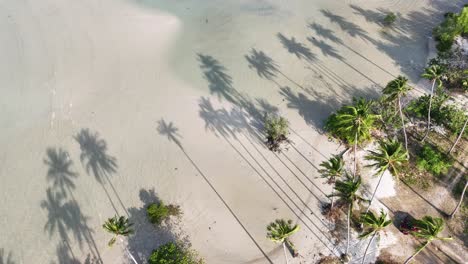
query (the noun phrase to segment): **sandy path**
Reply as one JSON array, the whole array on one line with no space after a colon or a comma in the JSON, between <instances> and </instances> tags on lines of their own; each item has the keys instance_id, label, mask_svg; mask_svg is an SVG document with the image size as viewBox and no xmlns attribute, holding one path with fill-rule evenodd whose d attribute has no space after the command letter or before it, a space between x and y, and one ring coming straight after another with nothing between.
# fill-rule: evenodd
<instances>
[{"instance_id":1,"label":"sandy path","mask_svg":"<svg viewBox=\"0 0 468 264\"><path fill-rule=\"evenodd\" d=\"M43 1L0 1L0 93L0 122L2 129L0 136L0 199L0 246L6 254L11 252L14 263L83 263L88 256L102 259L104 263L126 263L121 247L108 248L106 242L110 237L101 230L103 220L115 214L128 214L136 224L137 232L128 242L130 250L142 260L158 245L173 236L170 232L154 230L145 223L142 207L151 188L162 199L181 205L183 210L182 229L190 236L194 247L211 263L282 263L282 249L265 239L265 226L276 218L290 218L302 225L302 231L293 237L306 263L313 262L319 252L329 254L327 247L334 251L319 211L319 203L330 189L317 179L316 165L341 148L321 134L322 120L343 101L350 101L350 95L376 95L376 91L394 75L404 72L415 81L426 54L424 38L430 31L430 25L422 24L432 18L434 10L443 10L443 1L375 1L371 3L359 1L332 3L328 1L178 1L169 5L164 1L112 1L108 0L69 2L47 0ZM255 124L259 113L275 105L290 121L295 132L290 135L296 146L283 154L275 155L260 145ZM404 18L398 31L386 36L380 33L380 27L369 13L381 5L389 9L398 9Z\"/></svg>"}]
</instances>

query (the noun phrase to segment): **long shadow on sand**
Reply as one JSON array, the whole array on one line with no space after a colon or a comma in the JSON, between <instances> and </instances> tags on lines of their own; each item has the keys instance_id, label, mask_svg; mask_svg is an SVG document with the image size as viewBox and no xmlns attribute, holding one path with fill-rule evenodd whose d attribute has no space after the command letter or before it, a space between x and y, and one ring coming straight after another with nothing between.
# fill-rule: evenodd
<instances>
[{"instance_id":1,"label":"long shadow on sand","mask_svg":"<svg viewBox=\"0 0 468 264\"><path fill-rule=\"evenodd\" d=\"M13 253L11 251L7 253L6 254L4 248L0 248L0 264L13 264L17 263L13 260Z\"/></svg>"},{"instance_id":2,"label":"long shadow on sand","mask_svg":"<svg viewBox=\"0 0 468 264\"><path fill-rule=\"evenodd\" d=\"M235 213L226 202L221 195L212 184L211 182L205 175L198 166L189 155L183 147L180 141L181 136L178 132L178 128L174 126L172 122L167 123L164 119L158 120L158 126L157 130L160 135L167 137L170 142L174 142L179 148L187 159L201 176L202 176L205 181L231 214L233 216L240 226L259 250L265 258L269 263L273 263L266 253L263 250L253 237L240 220Z\"/></svg>"},{"instance_id":3,"label":"long shadow on sand","mask_svg":"<svg viewBox=\"0 0 468 264\"><path fill-rule=\"evenodd\" d=\"M80 146L81 151L80 158L81 163L85 166L86 171L88 174L92 173L99 184L100 184L109 200L116 214L119 215L119 211L105 186L107 183L111 188L121 207L128 216L128 213L118 193L109 178L117 171L117 165L116 158L107 154L107 145L106 141L100 138L98 132L92 132L87 128L81 130L74 138Z\"/></svg>"},{"instance_id":4,"label":"long shadow on sand","mask_svg":"<svg viewBox=\"0 0 468 264\"><path fill-rule=\"evenodd\" d=\"M60 148L48 148L46 151L46 157L43 162L48 166L47 179L52 184L46 191L46 199L41 202L41 207L48 212L48 220L44 228L51 236L57 232L62 241L57 247L57 256L60 263L79 263L70 245L70 233L81 249L85 243L90 253L87 258L94 259L96 263L102 262L99 251L93 237L93 231L88 224L89 217L85 216L82 212L80 207L73 194L75 186L74 180L78 177L78 174L72 170L73 163L67 151Z\"/></svg>"}]
</instances>

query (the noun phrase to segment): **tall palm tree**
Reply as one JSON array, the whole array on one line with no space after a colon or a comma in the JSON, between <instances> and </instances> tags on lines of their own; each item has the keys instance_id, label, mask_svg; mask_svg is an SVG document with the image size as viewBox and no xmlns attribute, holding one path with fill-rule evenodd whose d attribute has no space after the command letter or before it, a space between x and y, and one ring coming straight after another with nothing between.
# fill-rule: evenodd
<instances>
[{"instance_id":1,"label":"tall palm tree","mask_svg":"<svg viewBox=\"0 0 468 264\"><path fill-rule=\"evenodd\" d=\"M406 128L401 104L401 97L405 96L412 88L407 84L408 80L405 76L398 76L397 78L389 82L383 90L384 97L384 101L386 101L390 103L394 103L398 110L400 117L403 130L403 133L405 141L405 149L408 150L408 141L406 132Z\"/></svg>"},{"instance_id":2,"label":"tall palm tree","mask_svg":"<svg viewBox=\"0 0 468 264\"><path fill-rule=\"evenodd\" d=\"M321 162L319 166L324 168L319 170L319 173L321 173L321 177L327 179L327 183L330 184L335 184L336 180L342 176L344 172L344 164L345 164L342 156L340 155L333 155L329 160ZM334 199L333 192L332 192L330 209L332 209L334 204Z\"/></svg>"},{"instance_id":3,"label":"tall palm tree","mask_svg":"<svg viewBox=\"0 0 468 264\"><path fill-rule=\"evenodd\" d=\"M466 127L468 123L468 116L467 116L464 124L456 140L449 150L448 154L449 153L450 154L458 143L461 138L463 135Z\"/></svg>"},{"instance_id":4,"label":"tall palm tree","mask_svg":"<svg viewBox=\"0 0 468 264\"><path fill-rule=\"evenodd\" d=\"M366 258L367 252L374 239L379 232L391 223L391 220L387 220L387 215L382 209L379 216L375 216L373 212L369 212L363 213L361 217L361 221L367 228L366 232L365 232L358 237L361 238L365 238L371 235L373 235L372 236L365 250L362 261L361 263L364 264Z\"/></svg>"},{"instance_id":5,"label":"tall palm tree","mask_svg":"<svg viewBox=\"0 0 468 264\"><path fill-rule=\"evenodd\" d=\"M123 216L117 217L119 216L115 216L112 218L108 218L103 225L103 228L110 233L114 235L110 241L108 242L108 246L112 246L116 241L117 237L122 236L128 236L134 232L135 231L131 228L134 224L129 222L128 218L127 218ZM127 252L135 264L137 264L137 262L133 256L127 248L125 248ZM122 238L120 242L123 242Z\"/></svg>"},{"instance_id":6,"label":"tall palm tree","mask_svg":"<svg viewBox=\"0 0 468 264\"><path fill-rule=\"evenodd\" d=\"M392 175L398 179L398 172L405 163L408 162L409 156L407 151L403 149L402 143L395 139L391 139L389 140L381 140L378 142L379 146L376 151L369 151L370 154L365 157L366 161L367 160L373 161L374 163L370 165L378 169L379 179L373 193L366 212L368 212L377 191L383 177L384 172L388 169Z\"/></svg>"},{"instance_id":7,"label":"tall palm tree","mask_svg":"<svg viewBox=\"0 0 468 264\"><path fill-rule=\"evenodd\" d=\"M439 87L443 84L442 83L441 79L443 75L443 70L441 66L437 65L432 65L432 66L425 68L425 70L423 74L422 73L422 77L432 81L431 93L430 94L428 110L428 115L426 131L424 136L422 140L420 141L424 142L429 133L431 121L431 115L432 101L434 93L434 88L437 81L437 83Z\"/></svg>"},{"instance_id":8,"label":"tall palm tree","mask_svg":"<svg viewBox=\"0 0 468 264\"><path fill-rule=\"evenodd\" d=\"M292 226L292 220L277 219L273 222L267 226L267 238L277 243L282 243L285 255L286 263L289 263L286 252L286 243L295 252L295 248L292 242L288 238L293 234L297 232L301 228L297 225Z\"/></svg>"},{"instance_id":9,"label":"tall palm tree","mask_svg":"<svg viewBox=\"0 0 468 264\"><path fill-rule=\"evenodd\" d=\"M450 215L451 218L453 218L457 212L463 201L466 190L468 186L468 179L466 182L463 190L459 201L456 207Z\"/></svg>"},{"instance_id":10,"label":"tall palm tree","mask_svg":"<svg viewBox=\"0 0 468 264\"><path fill-rule=\"evenodd\" d=\"M354 163L353 176L356 176L357 160L356 152L358 143L360 143L371 138L371 131L374 127L374 123L380 116L372 113L372 109L373 101L362 98L353 98L353 105L344 106L327 120L326 128L349 142L354 144Z\"/></svg>"},{"instance_id":11,"label":"tall palm tree","mask_svg":"<svg viewBox=\"0 0 468 264\"><path fill-rule=\"evenodd\" d=\"M351 213L356 202L359 203L363 201L368 201L356 193L361 185L361 178L358 176L350 177L347 173L345 180L337 180L335 184L335 188L336 192L333 196L337 196L342 203L348 205L347 220L347 244L345 254L345 256L348 256L349 247L350 243L350 223Z\"/></svg>"},{"instance_id":12,"label":"tall palm tree","mask_svg":"<svg viewBox=\"0 0 468 264\"><path fill-rule=\"evenodd\" d=\"M406 260L404 264L408 263L428 245L435 240L451 240L451 237L446 238L442 237L438 237L438 235L444 228L444 223L443 219L429 216L425 216L421 219L415 220L413 225L417 230L411 232L415 237L420 238L426 240L416 251L413 255Z\"/></svg>"}]
</instances>

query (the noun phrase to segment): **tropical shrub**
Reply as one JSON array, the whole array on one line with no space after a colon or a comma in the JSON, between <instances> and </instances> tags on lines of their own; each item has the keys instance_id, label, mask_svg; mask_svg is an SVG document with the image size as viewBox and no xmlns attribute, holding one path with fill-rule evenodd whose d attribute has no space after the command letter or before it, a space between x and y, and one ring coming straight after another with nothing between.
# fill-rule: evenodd
<instances>
[{"instance_id":1,"label":"tropical shrub","mask_svg":"<svg viewBox=\"0 0 468 264\"><path fill-rule=\"evenodd\" d=\"M438 175L446 172L451 167L453 162L443 153L428 144L425 144L422 149L418 154L417 161L417 165L420 170L425 170L434 174Z\"/></svg>"},{"instance_id":2,"label":"tropical shrub","mask_svg":"<svg viewBox=\"0 0 468 264\"><path fill-rule=\"evenodd\" d=\"M273 151L280 151L281 143L285 142L289 142L287 136L289 133L288 122L286 118L279 116L270 115L266 117L265 122L265 132L267 141L266 143L268 148Z\"/></svg>"},{"instance_id":3,"label":"tropical shrub","mask_svg":"<svg viewBox=\"0 0 468 264\"><path fill-rule=\"evenodd\" d=\"M150 222L157 225L161 224L162 221L166 219L170 216L176 216L181 214L179 206L169 205L165 205L161 200L160 202L151 204L147 207L147 215L149 219Z\"/></svg>"},{"instance_id":4,"label":"tropical shrub","mask_svg":"<svg viewBox=\"0 0 468 264\"><path fill-rule=\"evenodd\" d=\"M464 35L468 34L468 7L464 7L460 13L456 14L450 13L446 14L445 19L439 26L434 29L433 34L436 40L438 41L437 48L440 52L445 52L451 49L453 43L456 37L460 35Z\"/></svg>"},{"instance_id":5,"label":"tropical shrub","mask_svg":"<svg viewBox=\"0 0 468 264\"><path fill-rule=\"evenodd\" d=\"M384 25L386 26L390 26L394 24L397 18L396 14L392 12L388 12L383 21Z\"/></svg>"},{"instance_id":6,"label":"tropical shrub","mask_svg":"<svg viewBox=\"0 0 468 264\"><path fill-rule=\"evenodd\" d=\"M198 256L192 249L186 248L180 244L175 242L170 242L161 246L157 249L153 251L148 260L149 264L200 264L204 263L202 259L198 257Z\"/></svg>"}]
</instances>

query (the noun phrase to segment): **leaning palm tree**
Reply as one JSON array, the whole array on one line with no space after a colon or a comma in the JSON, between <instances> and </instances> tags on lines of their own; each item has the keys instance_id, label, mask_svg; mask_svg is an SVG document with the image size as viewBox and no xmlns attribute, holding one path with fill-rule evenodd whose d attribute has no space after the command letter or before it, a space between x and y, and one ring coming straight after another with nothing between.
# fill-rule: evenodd
<instances>
[{"instance_id":1,"label":"leaning palm tree","mask_svg":"<svg viewBox=\"0 0 468 264\"><path fill-rule=\"evenodd\" d=\"M354 143L354 163L353 176L356 176L357 162L357 158L356 153L358 144L371 138L371 131L374 127L374 123L380 116L372 113L372 109L373 101L362 98L353 98L353 105L344 106L327 120L326 125L326 129L327 129L342 139L344 139L349 143Z\"/></svg>"},{"instance_id":2,"label":"leaning palm tree","mask_svg":"<svg viewBox=\"0 0 468 264\"><path fill-rule=\"evenodd\" d=\"M432 81L431 93L430 94L428 110L428 115L426 131L424 136L422 140L421 139L422 143L425 140L429 133L431 121L431 115L432 101L434 93L434 88L437 81L438 86L439 88L442 84L442 83L441 79L443 75L443 70L441 66L437 65L433 65L431 66L425 69L425 70L423 74L422 73L422 77Z\"/></svg>"},{"instance_id":3,"label":"leaning palm tree","mask_svg":"<svg viewBox=\"0 0 468 264\"><path fill-rule=\"evenodd\" d=\"M468 116L466 116L465 122L457 138L454 143L451 147L448 152L450 154L458 143L464 133L465 130L468 123Z\"/></svg>"},{"instance_id":4,"label":"leaning palm tree","mask_svg":"<svg viewBox=\"0 0 468 264\"><path fill-rule=\"evenodd\" d=\"M367 252L374 239L379 232L391 223L391 220L387 220L387 215L382 209L379 216L374 215L374 213L370 212L363 213L361 217L361 221L367 228L367 229L364 233L359 236L359 238L365 238L371 235L372 235L370 240L365 250L362 261L361 263L364 264L366 258Z\"/></svg>"},{"instance_id":5,"label":"leaning palm tree","mask_svg":"<svg viewBox=\"0 0 468 264\"><path fill-rule=\"evenodd\" d=\"M457 212L463 201L466 190L468 186L468 179L466 182L459 201L457 204L457 205L450 215L450 218L453 218Z\"/></svg>"},{"instance_id":6,"label":"leaning palm tree","mask_svg":"<svg viewBox=\"0 0 468 264\"><path fill-rule=\"evenodd\" d=\"M327 179L327 183L330 184L335 184L336 180L342 176L344 172L344 161L342 156L340 155L333 155L329 160L321 162L319 166L324 168L319 170L319 173L321 173L321 177ZM332 209L334 204L334 199L333 192L332 192L330 209Z\"/></svg>"},{"instance_id":7,"label":"leaning palm tree","mask_svg":"<svg viewBox=\"0 0 468 264\"><path fill-rule=\"evenodd\" d=\"M129 220L123 216L117 217L119 216L114 216L113 218L109 218L103 225L103 228L110 233L114 235L110 241L108 242L108 246L112 246L116 241L118 236L128 236L134 232L135 231L131 228L133 224L129 222ZM135 264L137 264L137 262L133 256L127 248L125 248L127 252ZM120 242L123 242L122 238Z\"/></svg>"},{"instance_id":8,"label":"leaning palm tree","mask_svg":"<svg viewBox=\"0 0 468 264\"><path fill-rule=\"evenodd\" d=\"M438 237L438 235L444 228L444 223L443 219L439 218L434 218L430 216L425 216L421 219L414 221L413 225L416 231L411 232L415 237L420 238L426 241L417 249L413 255L406 260L404 264L408 263L419 253L428 245L435 240L451 240L451 237L446 238L442 237Z\"/></svg>"},{"instance_id":9,"label":"leaning palm tree","mask_svg":"<svg viewBox=\"0 0 468 264\"><path fill-rule=\"evenodd\" d=\"M273 222L267 226L267 238L277 243L282 243L285 255L286 263L289 263L286 252L286 244L295 252L295 248L292 242L288 238L293 234L298 231L300 227L297 225L292 226L292 220L277 219Z\"/></svg>"},{"instance_id":10,"label":"leaning palm tree","mask_svg":"<svg viewBox=\"0 0 468 264\"><path fill-rule=\"evenodd\" d=\"M338 197L339 201L348 206L347 219L347 244L345 254L345 256L348 256L349 247L350 243L350 223L351 213L356 202L359 203L363 201L368 201L356 193L361 185L361 178L358 176L351 177L346 173L345 180L337 180L335 184L335 188L336 192L332 195Z\"/></svg>"},{"instance_id":11,"label":"leaning palm tree","mask_svg":"<svg viewBox=\"0 0 468 264\"><path fill-rule=\"evenodd\" d=\"M404 150L402 144L396 139L391 139L389 140L380 140L378 149L375 151L369 151L370 154L365 157L366 160L374 161L370 166L376 167L378 169L379 179L377 184L374 190L368 206L366 212L368 212L385 172L388 169L392 175L396 177L398 182L398 173L402 166L407 163L409 158L408 151Z\"/></svg>"},{"instance_id":12,"label":"leaning palm tree","mask_svg":"<svg viewBox=\"0 0 468 264\"><path fill-rule=\"evenodd\" d=\"M383 90L384 97L383 100L389 103L393 103L398 110L400 116L405 142L405 149L408 150L408 141L406 132L406 128L401 104L401 97L405 96L412 88L407 84L408 80L407 78L402 76L398 76L397 78L389 82Z\"/></svg>"}]
</instances>

